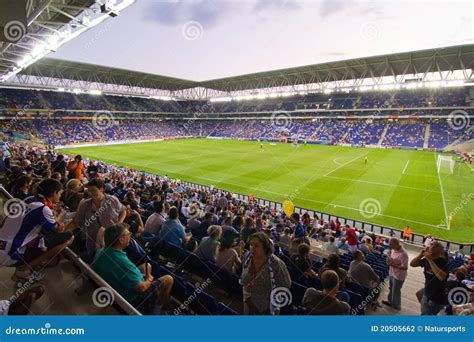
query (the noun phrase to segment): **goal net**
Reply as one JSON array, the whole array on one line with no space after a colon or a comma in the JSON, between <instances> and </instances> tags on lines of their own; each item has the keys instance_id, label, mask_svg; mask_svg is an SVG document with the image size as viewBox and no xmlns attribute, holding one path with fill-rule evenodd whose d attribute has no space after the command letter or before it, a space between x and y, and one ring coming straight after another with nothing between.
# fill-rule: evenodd
<instances>
[{"instance_id":1,"label":"goal net","mask_svg":"<svg viewBox=\"0 0 474 342\"><path fill-rule=\"evenodd\" d=\"M437 170L439 174L442 170L449 170L449 171L452 175L454 172L455 163L454 159L450 156L443 156L439 155L437 161Z\"/></svg>"}]
</instances>

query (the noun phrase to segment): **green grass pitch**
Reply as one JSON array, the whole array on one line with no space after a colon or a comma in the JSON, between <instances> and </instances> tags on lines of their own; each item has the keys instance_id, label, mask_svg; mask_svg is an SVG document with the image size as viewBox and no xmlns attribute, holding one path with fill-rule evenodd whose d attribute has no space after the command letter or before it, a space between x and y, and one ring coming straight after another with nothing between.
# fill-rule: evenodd
<instances>
[{"instance_id":1,"label":"green grass pitch","mask_svg":"<svg viewBox=\"0 0 474 342\"><path fill-rule=\"evenodd\" d=\"M262 149L259 142L227 140L197 139L184 139L158 142L87 147L62 150L70 154L81 154L86 157L180 179L246 194L252 192L255 196L281 202L289 198L297 206L399 229L409 224L415 232L461 243L474 243L474 178L471 169L466 165L456 163L454 175L443 169L438 176L436 164L437 154L433 152L360 148L312 145L294 147L289 144L272 144L265 142ZM446 227L446 216L452 213L451 227Z\"/></svg>"}]
</instances>

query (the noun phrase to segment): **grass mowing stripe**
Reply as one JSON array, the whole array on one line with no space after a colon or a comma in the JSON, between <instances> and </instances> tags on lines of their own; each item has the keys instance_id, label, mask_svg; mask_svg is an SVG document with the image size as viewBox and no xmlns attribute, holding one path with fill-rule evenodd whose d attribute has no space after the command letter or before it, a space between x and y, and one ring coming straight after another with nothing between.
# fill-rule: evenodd
<instances>
[{"instance_id":1,"label":"grass mowing stripe","mask_svg":"<svg viewBox=\"0 0 474 342\"><path fill-rule=\"evenodd\" d=\"M470 169L465 165L458 166L454 175L438 174L433 159L434 152L390 149L363 149L355 147L312 145L293 147L289 144L264 145L263 150L257 142L231 140L187 139L129 145L88 147L63 151L76 154L149 172L168 176L206 185L247 194L252 191L256 197L269 199L280 203L291 196L296 206L384 226L401 229L409 222L414 232L463 243L474 242L472 231L474 224L474 206L470 200L474 200L474 178ZM358 211L361 201L367 198L380 200L383 215L367 218ZM455 213L450 230L438 228L449 208ZM408 159L410 163L404 173L400 173ZM367 154L370 163L365 164L362 157ZM439 175L445 202L441 203L442 198Z\"/></svg>"}]
</instances>

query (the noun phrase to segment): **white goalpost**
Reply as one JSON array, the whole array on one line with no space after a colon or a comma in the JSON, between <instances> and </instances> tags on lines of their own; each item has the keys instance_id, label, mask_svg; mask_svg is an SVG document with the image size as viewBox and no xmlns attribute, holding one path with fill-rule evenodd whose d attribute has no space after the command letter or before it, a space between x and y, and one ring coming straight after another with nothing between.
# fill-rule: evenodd
<instances>
[{"instance_id":1,"label":"white goalpost","mask_svg":"<svg viewBox=\"0 0 474 342\"><path fill-rule=\"evenodd\" d=\"M438 155L437 164L437 169L438 173L440 173L443 166L443 170L447 168L444 165L448 164L450 173L453 174L454 172L455 163L454 159L450 156L444 156Z\"/></svg>"}]
</instances>

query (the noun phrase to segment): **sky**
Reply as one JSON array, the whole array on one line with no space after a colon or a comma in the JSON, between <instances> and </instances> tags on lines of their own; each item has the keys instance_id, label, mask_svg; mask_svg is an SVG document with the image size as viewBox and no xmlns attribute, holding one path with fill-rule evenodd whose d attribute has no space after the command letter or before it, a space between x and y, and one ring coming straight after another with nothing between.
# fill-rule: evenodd
<instances>
[{"instance_id":1,"label":"sky","mask_svg":"<svg viewBox=\"0 0 474 342\"><path fill-rule=\"evenodd\" d=\"M365 1L357 0L138 0L135 4L122 12L120 16L108 20L65 45L50 57L127 69L197 81L207 80L251 73L361 57L474 43L474 2L462 0L439 1L413 0L406 1L390 0Z\"/></svg>"}]
</instances>

